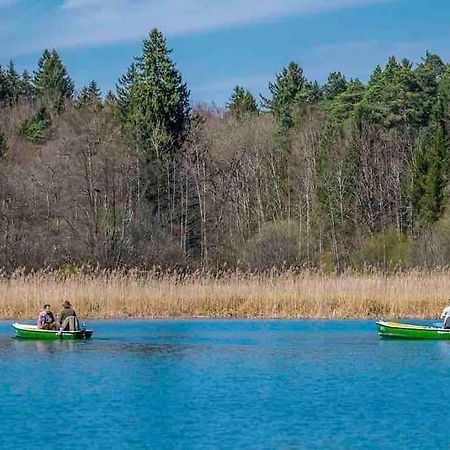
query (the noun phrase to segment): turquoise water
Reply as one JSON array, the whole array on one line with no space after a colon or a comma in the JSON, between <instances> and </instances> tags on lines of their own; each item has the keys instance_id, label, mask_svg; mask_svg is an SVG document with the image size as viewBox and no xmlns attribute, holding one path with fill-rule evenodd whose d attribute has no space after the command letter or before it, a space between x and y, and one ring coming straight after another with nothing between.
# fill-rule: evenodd
<instances>
[{"instance_id":1,"label":"turquoise water","mask_svg":"<svg viewBox=\"0 0 450 450\"><path fill-rule=\"evenodd\" d=\"M10 323L0 322L0 448L29 449L37 446L48 449L110 448L189 449L382 449L448 449L450 442L450 342L391 341L378 339L373 322L363 321L133 321L93 322L95 340L79 342L28 342L11 339Z\"/></svg>"}]
</instances>

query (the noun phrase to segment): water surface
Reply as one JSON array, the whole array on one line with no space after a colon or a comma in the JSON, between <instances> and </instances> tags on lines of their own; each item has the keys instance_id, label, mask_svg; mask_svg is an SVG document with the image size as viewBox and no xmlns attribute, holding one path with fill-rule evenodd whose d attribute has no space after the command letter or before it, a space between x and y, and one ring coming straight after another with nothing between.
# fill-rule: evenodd
<instances>
[{"instance_id":1,"label":"water surface","mask_svg":"<svg viewBox=\"0 0 450 450\"><path fill-rule=\"evenodd\" d=\"M92 322L96 336L92 341L70 342L31 342L11 339L10 323L0 322L0 448L28 449L38 446L49 449L110 448L189 449L365 449L369 448L448 449L450 442L450 342L392 341L378 339L372 321L222 321L216 320L162 321L132 321Z\"/></svg>"}]
</instances>

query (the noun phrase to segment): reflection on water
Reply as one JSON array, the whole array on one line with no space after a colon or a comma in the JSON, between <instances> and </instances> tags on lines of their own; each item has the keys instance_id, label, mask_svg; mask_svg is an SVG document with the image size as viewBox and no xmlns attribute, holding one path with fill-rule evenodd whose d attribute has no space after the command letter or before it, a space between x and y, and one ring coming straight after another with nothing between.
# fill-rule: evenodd
<instances>
[{"instance_id":1,"label":"reflection on water","mask_svg":"<svg viewBox=\"0 0 450 450\"><path fill-rule=\"evenodd\" d=\"M391 341L378 339L373 322L343 321L121 321L93 323L96 335L92 341L31 341L12 339L9 324L0 324L0 405L7 414L0 414L0 428L9 432L0 434L0 448L35 449L43 430L52 437L44 445L49 449L108 448L205 448L277 449L282 448L445 448L448 441L447 385L450 380L450 342ZM395 405L395 411L408 411L408 415L392 414L389 405Z\"/></svg>"},{"instance_id":2,"label":"reflection on water","mask_svg":"<svg viewBox=\"0 0 450 450\"><path fill-rule=\"evenodd\" d=\"M444 357L450 364L450 341L439 341L437 346L439 350L440 355L444 356Z\"/></svg>"},{"instance_id":3,"label":"reflection on water","mask_svg":"<svg viewBox=\"0 0 450 450\"><path fill-rule=\"evenodd\" d=\"M181 353L185 346L181 345L159 344L150 344L127 342L115 342L109 339L85 340L65 340L45 341L21 339L12 337L14 338L0 338L0 351L6 353L18 352L23 353L58 354L72 352L97 352L101 354L106 354L113 358L115 354L129 353L144 356L162 356L160 355L174 356Z\"/></svg>"},{"instance_id":4,"label":"reflection on water","mask_svg":"<svg viewBox=\"0 0 450 450\"><path fill-rule=\"evenodd\" d=\"M0 336L0 353L3 354L9 351L12 345L12 341L11 338Z\"/></svg>"},{"instance_id":5,"label":"reflection on water","mask_svg":"<svg viewBox=\"0 0 450 450\"><path fill-rule=\"evenodd\" d=\"M61 352L74 352L77 348L77 342L73 341L66 340L50 341L28 340L25 339L13 338L14 350L21 352L35 352L45 354L55 354Z\"/></svg>"}]
</instances>

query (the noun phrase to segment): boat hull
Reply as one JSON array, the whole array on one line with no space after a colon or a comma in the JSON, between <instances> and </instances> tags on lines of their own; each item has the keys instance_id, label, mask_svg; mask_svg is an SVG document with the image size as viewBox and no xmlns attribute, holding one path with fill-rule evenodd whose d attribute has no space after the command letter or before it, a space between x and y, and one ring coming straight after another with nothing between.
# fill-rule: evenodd
<instances>
[{"instance_id":1,"label":"boat hull","mask_svg":"<svg viewBox=\"0 0 450 450\"><path fill-rule=\"evenodd\" d=\"M93 331L91 330L69 331L64 331L60 332L58 331L46 330L38 329L36 326L19 324L16 323L12 325L13 327L15 337L23 339L44 340L76 340L89 339L92 337Z\"/></svg>"},{"instance_id":2,"label":"boat hull","mask_svg":"<svg viewBox=\"0 0 450 450\"><path fill-rule=\"evenodd\" d=\"M387 338L426 340L450 340L450 329L417 325L406 324L393 322L378 321L376 324L378 333L380 337Z\"/></svg>"}]
</instances>

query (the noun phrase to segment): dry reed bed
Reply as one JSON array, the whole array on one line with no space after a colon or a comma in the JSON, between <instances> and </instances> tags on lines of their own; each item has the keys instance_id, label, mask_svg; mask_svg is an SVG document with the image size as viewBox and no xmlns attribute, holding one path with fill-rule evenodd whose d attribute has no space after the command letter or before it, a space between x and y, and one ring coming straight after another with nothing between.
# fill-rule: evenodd
<instances>
[{"instance_id":1,"label":"dry reed bed","mask_svg":"<svg viewBox=\"0 0 450 450\"><path fill-rule=\"evenodd\" d=\"M0 319L33 319L43 303L50 303L56 311L64 299L71 301L81 316L89 318L113 318L132 317L141 318L164 317L224 317L273 318L372 318L379 317L392 318L411 317L434 318L447 303L450 293L450 271L431 272L411 272L387 276L382 274L360 275L355 274L327 275L306 272L301 274L247 275L236 273L220 277L196 274L181 278L177 275L127 274L116 272L62 277L57 273L36 273L28 275L17 273L11 278L0 278Z\"/></svg>"}]
</instances>

